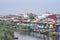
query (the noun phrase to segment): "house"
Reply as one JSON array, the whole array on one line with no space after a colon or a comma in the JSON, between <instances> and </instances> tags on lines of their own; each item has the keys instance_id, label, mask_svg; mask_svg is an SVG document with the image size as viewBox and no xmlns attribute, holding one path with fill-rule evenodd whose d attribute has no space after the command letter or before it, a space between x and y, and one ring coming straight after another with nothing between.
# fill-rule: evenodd
<instances>
[{"instance_id":1,"label":"house","mask_svg":"<svg viewBox=\"0 0 60 40\"><path fill-rule=\"evenodd\" d=\"M42 19L45 18L50 15L53 15L48 13L44 12L46 13L41 13L40 15L36 15L38 16L34 18L38 19Z\"/></svg>"},{"instance_id":2,"label":"house","mask_svg":"<svg viewBox=\"0 0 60 40\"><path fill-rule=\"evenodd\" d=\"M57 22L60 22L60 14L57 14L56 16Z\"/></svg>"},{"instance_id":3,"label":"house","mask_svg":"<svg viewBox=\"0 0 60 40\"><path fill-rule=\"evenodd\" d=\"M21 14L19 15L20 19L28 19L30 17L26 14Z\"/></svg>"}]
</instances>

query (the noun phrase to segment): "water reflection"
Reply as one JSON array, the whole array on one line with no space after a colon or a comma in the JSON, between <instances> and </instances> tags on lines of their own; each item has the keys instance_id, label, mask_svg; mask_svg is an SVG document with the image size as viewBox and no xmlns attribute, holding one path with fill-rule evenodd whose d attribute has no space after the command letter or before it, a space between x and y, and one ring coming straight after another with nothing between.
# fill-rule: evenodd
<instances>
[{"instance_id":1,"label":"water reflection","mask_svg":"<svg viewBox=\"0 0 60 40\"><path fill-rule=\"evenodd\" d=\"M14 32L14 37L18 37L18 40L44 40L42 39L37 38L30 36L26 35L22 35L18 32Z\"/></svg>"}]
</instances>

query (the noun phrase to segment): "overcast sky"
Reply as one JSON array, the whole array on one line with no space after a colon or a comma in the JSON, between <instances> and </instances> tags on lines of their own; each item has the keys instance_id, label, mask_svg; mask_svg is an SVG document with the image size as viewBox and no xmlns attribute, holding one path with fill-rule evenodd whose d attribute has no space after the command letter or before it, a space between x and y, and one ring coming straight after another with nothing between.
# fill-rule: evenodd
<instances>
[{"instance_id":1,"label":"overcast sky","mask_svg":"<svg viewBox=\"0 0 60 40\"><path fill-rule=\"evenodd\" d=\"M0 14L5 14L3 15L7 14L11 14L9 13L14 14L24 13L31 12L36 13L47 12L45 11L49 12L53 12L51 13L56 12L60 13L60 0L0 0Z\"/></svg>"}]
</instances>

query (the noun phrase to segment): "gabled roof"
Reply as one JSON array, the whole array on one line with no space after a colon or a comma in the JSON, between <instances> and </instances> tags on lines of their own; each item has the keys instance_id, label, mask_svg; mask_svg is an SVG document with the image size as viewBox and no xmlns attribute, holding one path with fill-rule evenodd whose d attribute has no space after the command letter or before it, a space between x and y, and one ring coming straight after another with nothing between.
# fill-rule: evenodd
<instances>
[{"instance_id":1,"label":"gabled roof","mask_svg":"<svg viewBox=\"0 0 60 40\"><path fill-rule=\"evenodd\" d=\"M22 20L22 22L30 22L30 19L26 19L28 20Z\"/></svg>"},{"instance_id":2,"label":"gabled roof","mask_svg":"<svg viewBox=\"0 0 60 40\"><path fill-rule=\"evenodd\" d=\"M38 23L39 21L40 20L36 19L32 21L34 23Z\"/></svg>"}]
</instances>

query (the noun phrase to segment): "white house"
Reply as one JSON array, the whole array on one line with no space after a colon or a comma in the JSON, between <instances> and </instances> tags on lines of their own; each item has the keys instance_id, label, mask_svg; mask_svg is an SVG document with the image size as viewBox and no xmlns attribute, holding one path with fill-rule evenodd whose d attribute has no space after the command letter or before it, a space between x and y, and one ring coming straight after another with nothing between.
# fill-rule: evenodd
<instances>
[{"instance_id":1,"label":"white house","mask_svg":"<svg viewBox=\"0 0 60 40\"><path fill-rule=\"evenodd\" d=\"M41 19L45 18L49 15L52 15L48 13L42 13L35 18L37 19Z\"/></svg>"}]
</instances>

